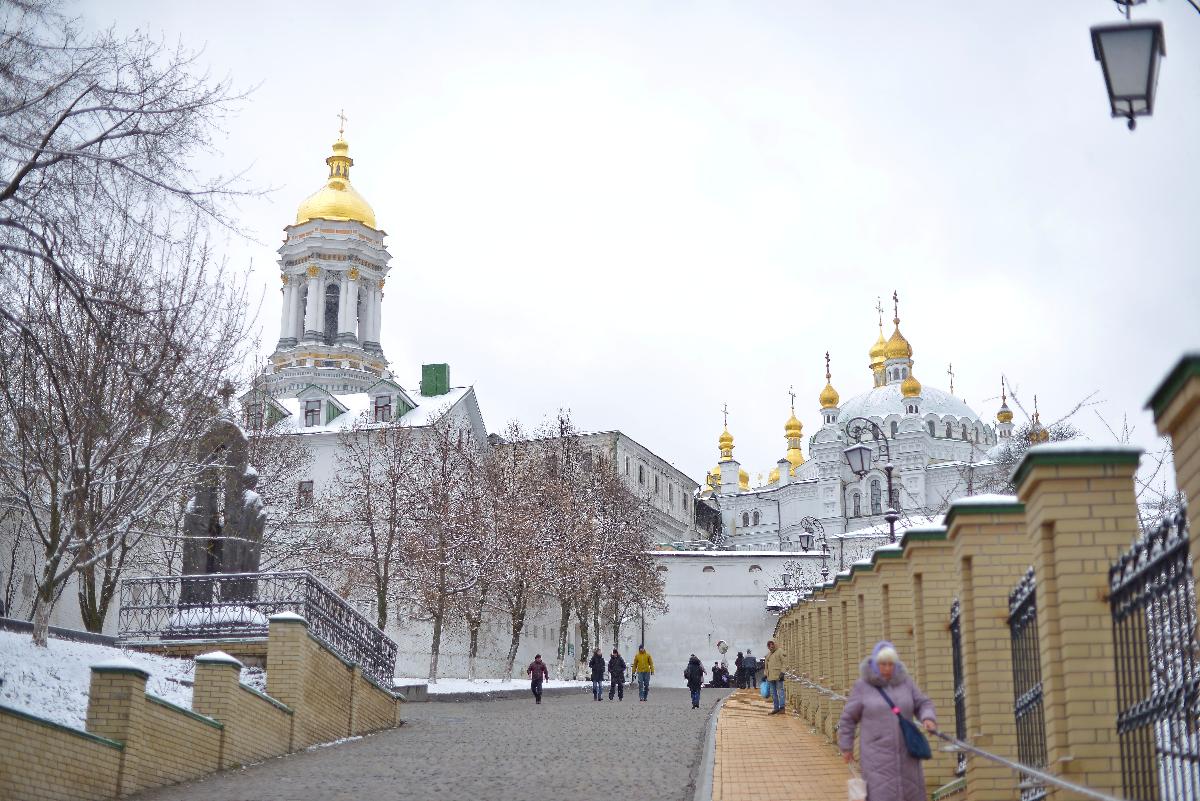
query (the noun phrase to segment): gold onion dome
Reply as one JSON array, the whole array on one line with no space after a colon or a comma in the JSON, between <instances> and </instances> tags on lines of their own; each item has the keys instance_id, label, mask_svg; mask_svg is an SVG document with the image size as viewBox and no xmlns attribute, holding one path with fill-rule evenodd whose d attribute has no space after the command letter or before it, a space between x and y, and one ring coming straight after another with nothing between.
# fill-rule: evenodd
<instances>
[{"instance_id":1,"label":"gold onion dome","mask_svg":"<svg viewBox=\"0 0 1200 801\"><path fill-rule=\"evenodd\" d=\"M877 341L870 349L869 353L870 357L870 369L875 370L882 369L886 356L887 343L884 339L881 324L880 327Z\"/></svg>"},{"instance_id":2,"label":"gold onion dome","mask_svg":"<svg viewBox=\"0 0 1200 801\"><path fill-rule=\"evenodd\" d=\"M776 468L772 468L769 474L769 484L774 484L778 482L780 478L780 472L778 467L774 467Z\"/></svg>"},{"instance_id":3,"label":"gold onion dome","mask_svg":"<svg viewBox=\"0 0 1200 801\"><path fill-rule=\"evenodd\" d=\"M1012 422L1014 414L1007 405L1006 398L1006 387L1002 381L1002 403L1000 409L997 413L996 418L998 422L1007 424Z\"/></svg>"},{"instance_id":4,"label":"gold onion dome","mask_svg":"<svg viewBox=\"0 0 1200 801\"><path fill-rule=\"evenodd\" d=\"M359 222L376 229L375 215L370 205L350 184L349 172L354 160L348 156L348 144L339 136L332 149L332 155L325 160L330 170L326 185L306 199L298 208L295 225L315 219Z\"/></svg>"},{"instance_id":5,"label":"gold onion dome","mask_svg":"<svg viewBox=\"0 0 1200 801\"><path fill-rule=\"evenodd\" d=\"M790 439L798 439L802 437L803 426L801 422L795 415L793 410L792 414L785 424L785 438Z\"/></svg>"},{"instance_id":6,"label":"gold onion dome","mask_svg":"<svg viewBox=\"0 0 1200 801\"><path fill-rule=\"evenodd\" d=\"M897 317L894 321L896 327L892 335L886 344L886 348L885 353L886 359L907 359L912 357L912 349L909 343L901 333L898 326L899 320Z\"/></svg>"},{"instance_id":7,"label":"gold onion dome","mask_svg":"<svg viewBox=\"0 0 1200 801\"><path fill-rule=\"evenodd\" d=\"M744 469L739 469L739 488L742 490L749 490L749 473Z\"/></svg>"},{"instance_id":8,"label":"gold onion dome","mask_svg":"<svg viewBox=\"0 0 1200 801\"><path fill-rule=\"evenodd\" d=\"M734 438L726 427L719 438L719 448L722 458L731 458L734 445Z\"/></svg>"},{"instance_id":9,"label":"gold onion dome","mask_svg":"<svg viewBox=\"0 0 1200 801\"><path fill-rule=\"evenodd\" d=\"M822 409L829 409L836 408L840 402L840 397L837 391L832 387L829 360L829 354L827 351L826 356L826 376L827 382L825 387L819 395L819 401ZM872 366L874 370L875 353L876 348L872 347ZM878 345L884 345L881 331Z\"/></svg>"},{"instance_id":10,"label":"gold onion dome","mask_svg":"<svg viewBox=\"0 0 1200 801\"><path fill-rule=\"evenodd\" d=\"M922 388L920 382L911 374L905 378L901 384L901 393L904 398L912 398L920 396Z\"/></svg>"}]
</instances>

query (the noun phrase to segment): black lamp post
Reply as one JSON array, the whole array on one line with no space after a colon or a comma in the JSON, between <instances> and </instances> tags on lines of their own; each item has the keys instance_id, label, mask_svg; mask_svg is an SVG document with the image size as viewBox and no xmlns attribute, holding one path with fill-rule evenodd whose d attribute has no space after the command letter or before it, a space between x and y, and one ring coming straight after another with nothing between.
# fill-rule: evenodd
<instances>
[{"instance_id":1,"label":"black lamp post","mask_svg":"<svg viewBox=\"0 0 1200 801\"><path fill-rule=\"evenodd\" d=\"M828 546L823 527L819 519L811 516L806 516L799 521L799 525L810 539L802 542L803 550L807 551L813 544L811 539L817 535L821 535L822 563L821 572L823 583L827 582L829 573L828 566Z\"/></svg>"},{"instance_id":2,"label":"black lamp post","mask_svg":"<svg viewBox=\"0 0 1200 801\"><path fill-rule=\"evenodd\" d=\"M884 470L887 480L888 506L883 516L889 525L890 543L896 543L895 524L899 517L895 504L893 488L893 469L887 437L882 428L872 421L863 417L858 417L848 420L846 425L847 435L854 443L842 451L850 468L861 480L870 469L873 461L874 452L872 448L862 442L864 434L869 431L874 441L879 444L885 459Z\"/></svg>"}]
</instances>

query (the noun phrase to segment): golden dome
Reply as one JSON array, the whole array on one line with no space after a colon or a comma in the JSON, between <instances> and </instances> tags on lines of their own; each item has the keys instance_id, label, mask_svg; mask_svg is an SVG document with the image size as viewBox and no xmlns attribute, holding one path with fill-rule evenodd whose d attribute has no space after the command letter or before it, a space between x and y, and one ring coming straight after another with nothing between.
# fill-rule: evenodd
<instances>
[{"instance_id":1,"label":"golden dome","mask_svg":"<svg viewBox=\"0 0 1200 801\"><path fill-rule=\"evenodd\" d=\"M360 222L372 228L376 227L375 215L370 205L350 184L349 170L354 160L348 156L348 144L340 137L333 145L333 154L325 160L330 169L326 185L307 198L298 208L295 224L299 224L315 219Z\"/></svg>"},{"instance_id":2,"label":"golden dome","mask_svg":"<svg viewBox=\"0 0 1200 801\"><path fill-rule=\"evenodd\" d=\"M896 318L894 332L886 344L885 355L886 359L909 359L912 355L912 348L908 342L901 333L898 326L899 320Z\"/></svg>"},{"instance_id":3,"label":"golden dome","mask_svg":"<svg viewBox=\"0 0 1200 801\"><path fill-rule=\"evenodd\" d=\"M836 408L840 402L840 397L838 393L831 385L831 376L829 364L829 354L827 351L826 356L826 374L827 384L818 397L822 409L829 409ZM872 351L872 369L874 369L875 349L873 346ZM882 333L880 333L880 341L876 345L883 345ZM882 359L880 363L882 366Z\"/></svg>"},{"instance_id":4,"label":"golden dome","mask_svg":"<svg viewBox=\"0 0 1200 801\"><path fill-rule=\"evenodd\" d=\"M901 384L901 395L906 398L911 398L920 396L922 388L920 382L911 374L905 378Z\"/></svg>"},{"instance_id":5,"label":"golden dome","mask_svg":"<svg viewBox=\"0 0 1200 801\"><path fill-rule=\"evenodd\" d=\"M726 427L719 438L719 448L722 459L727 459L732 458L732 452L734 448L734 439Z\"/></svg>"},{"instance_id":6,"label":"golden dome","mask_svg":"<svg viewBox=\"0 0 1200 801\"><path fill-rule=\"evenodd\" d=\"M778 482L780 478L780 472L778 466L770 470L768 484L774 484Z\"/></svg>"},{"instance_id":7,"label":"golden dome","mask_svg":"<svg viewBox=\"0 0 1200 801\"><path fill-rule=\"evenodd\" d=\"M803 428L802 424L795 415L793 410L792 414L785 424L785 439L798 439L802 437L802 432Z\"/></svg>"},{"instance_id":8,"label":"golden dome","mask_svg":"<svg viewBox=\"0 0 1200 801\"><path fill-rule=\"evenodd\" d=\"M744 490L749 490L749 473L744 469L739 469L739 489Z\"/></svg>"},{"instance_id":9,"label":"golden dome","mask_svg":"<svg viewBox=\"0 0 1200 801\"><path fill-rule=\"evenodd\" d=\"M706 484L711 490L716 491L720 489L721 480L720 471L720 466L718 465L709 471L706 477Z\"/></svg>"},{"instance_id":10,"label":"golden dome","mask_svg":"<svg viewBox=\"0 0 1200 801\"><path fill-rule=\"evenodd\" d=\"M885 355L887 344L883 336L881 324L878 336L876 343L869 349L870 361L870 366L872 370L878 369L882 367L886 357Z\"/></svg>"},{"instance_id":11,"label":"golden dome","mask_svg":"<svg viewBox=\"0 0 1200 801\"><path fill-rule=\"evenodd\" d=\"M1000 409L997 413L996 417L998 422L1007 424L1012 422L1013 418L1013 413L1007 405L1006 400L1006 386L1002 380L1002 403Z\"/></svg>"}]
</instances>

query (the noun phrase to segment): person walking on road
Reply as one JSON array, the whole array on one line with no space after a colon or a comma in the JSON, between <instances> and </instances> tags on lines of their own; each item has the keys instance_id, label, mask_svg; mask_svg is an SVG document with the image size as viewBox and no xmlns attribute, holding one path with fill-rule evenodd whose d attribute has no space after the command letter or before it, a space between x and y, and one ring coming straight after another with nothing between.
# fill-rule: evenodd
<instances>
[{"instance_id":1,"label":"person walking on road","mask_svg":"<svg viewBox=\"0 0 1200 801\"><path fill-rule=\"evenodd\" d=\"M527 668L527 673L531 679L531 690L534 696L536 704L540 704L542 699L542 692L543 680L548 679L548 670L546 664L543 662L540 654L536 654L534 660Z\"/></svg>"},{"instance_id":2,"label":"person walking on road","mask_svg":"<svg viewBox=\"0 0 1200 801\"><path fill-rule=\"evenodd\" d=\"M601 652L600 648L596 647L590 659L588 664L590 672L594 701L602 701L603 697L603 683L606 664Z\"/></svg>"},{"instance_id":3,"label":"person walking on road","mask_svg":"<svg viewBox=\"0 0 1200 801\"><path fill-rule=\"evenodd\" d=\"M751 650L747 649L743 661L743 668L745 675L745 688L758 689L757 671L758 673L758 661L752 654Z\"/></svg>"},{"instance_id":4,"label":"person walking on road","mask_svg":"<svg viewBox=\"0 0 1200 801\"><path fill-rule=\"evenodd\" d=\"M611 702L615 693L619 701L623 701L623 697L626 663L616 647L614 648L608 662L608 670L610 678L610 685L608 697Z\"/></svg>"},{"instance_id":5,"label":"person walking on road","mask_svg":"<svg viewBox=\"0 0 1200 801\"><path fill-rule=\"evenodd\" d=\"M861 728L860 762L870 801L925 801L927 794L921 761L910 755L898 717L911 722L914 715L921 720L926 731L936 731L935 707L930 698L917 687L890 642L880 641L860 666L860 677L854 685L839 722L839 746L847 763L852 760L856 729Z\"/></svg>"},{"instance_id":6,"label":"person walking on road","mask_svg":"<svg viewBox=\"0 0 1200 801\"><path fill-rule=\"evenodd\" d=\"M767 642L768 652L764 665L765 673L765 680L768 684L770 689L770 696L773 700L773 710L768 714L778 714L784 711L785 703L785 696L783 672L785 660L785 655L782 650L778 648L776 642L772 640Z\"/></svg>"},{"instance_id":7,"label":"person walking on road","mask_svg":"<svg viewBox=\"0 0 1200 801\"><path fill-rule=\"evenodd\" d=\"M736 687L740 689L745 689L744 658L743 653L739 651L735 660L735 679Z\"/></svg>"},{"instance_id":8,"label":"person walking on road","mask_svg":"<svg viewBox=\"0 0 1200 801\"><path fill-rule=\"evenodd\" d=\"M692 709L699 709L700 693L706 671L696 654L692 654L686 667L683 674L688 687L691 692Z\"/></svg>"},{"instance_id":9,"label":"person walking on road","mask_svg":"<svg viewBox=\"0 0 1200 801\"><path fill-rule=\"evenodd\" d=\"M654 672L654 665L652 657L646 650L642 643L634 657L632 670L638 679L639 701L647 701L650 682L650 678Z\"/></svg>"}]
</instances>

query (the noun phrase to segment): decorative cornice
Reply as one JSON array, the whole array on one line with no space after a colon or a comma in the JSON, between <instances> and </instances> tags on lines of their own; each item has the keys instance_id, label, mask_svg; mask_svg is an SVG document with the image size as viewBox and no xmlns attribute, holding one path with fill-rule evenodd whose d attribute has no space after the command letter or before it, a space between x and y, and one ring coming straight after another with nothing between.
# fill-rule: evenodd
<instances>
[{"instance_id":1,"label":"decorative cornice","mask_svg":"<svg viewBox=\"0 0 1200 801\"><path fill-rule=\"evenodd\" d=\"M984 515L1003 515L1010 514L1014 515L1025 514L1025 504L1015 500L1011 503L968 504L956 505L952 504L945 517L944 527L948 533L955 519L961 516Z\"/></svg>"}]
</instances>

